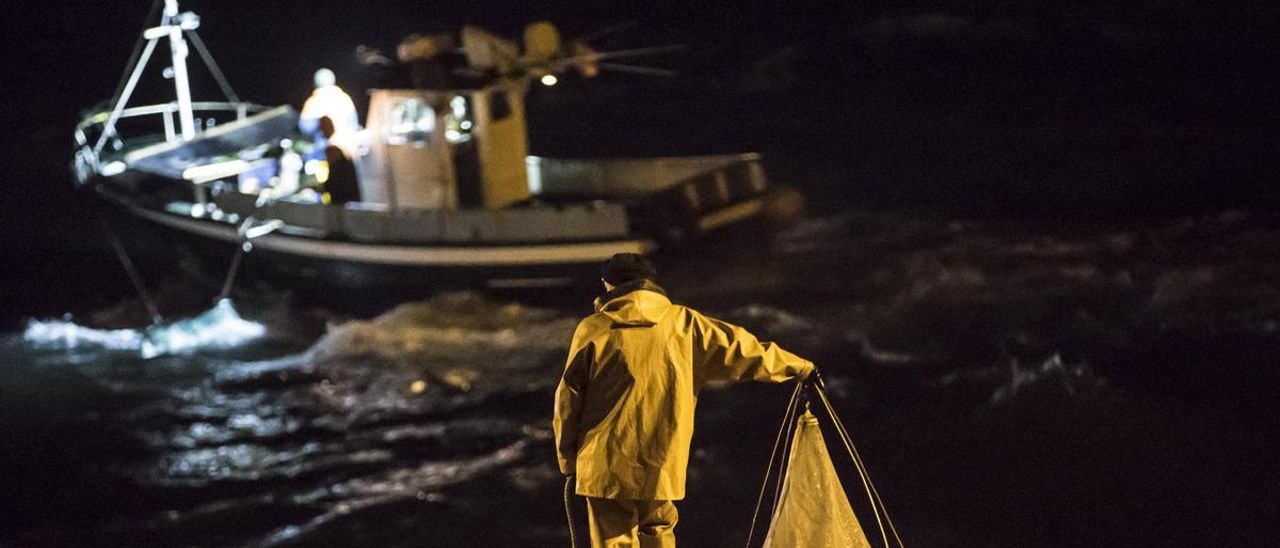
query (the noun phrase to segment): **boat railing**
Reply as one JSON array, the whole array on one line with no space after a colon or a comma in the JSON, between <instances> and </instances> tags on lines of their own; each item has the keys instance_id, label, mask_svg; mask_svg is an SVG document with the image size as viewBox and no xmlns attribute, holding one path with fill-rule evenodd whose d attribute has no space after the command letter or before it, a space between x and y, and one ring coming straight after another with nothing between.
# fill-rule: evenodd
<instances>
[{"instance_id":1,"label":"boat railing","mask_svg":"<svg viewBox=\"0 0 1280 548\"><path fill-rule=\"evenodd\" d=\"M561 195L586 196L601 198L624 199L643 197L682 184L697 176L724 170L733 166L747 166L759 171L760 155L755 153L676 157L589 159L553 158L530 156L526 161L530 186L534 193L545 197ZM762 172L753 176L763 178Z\"/></svg>"},{"instance_id":2,"label":"boat railing","mask_svg":"<svg viewBox=\"0 0 1280 548\"><path fill-rule=\"evenodd\" d=\"M112 114L111 110L102 110L87 116L76 125L74 135L77 147L76 160L77 175L82 182L92 175L100 174L109 175L111 170L102 164L102 149L97 146L98 141L107 141L120 137L116 123L104 140L99 132L106 131L105 127ZM160 117L165 141L171 142L182 139L176 118L182 110L177 100L172 102L123 108L116 116L116 122L126 119L140 119L148 117ZM197 131L214 127L218 121L210 115L234 114L237 121L267 110L266 106L245 102L215 101L201 101L190 103L197 120L208 120Z\"/></svg>"}]
</instances>

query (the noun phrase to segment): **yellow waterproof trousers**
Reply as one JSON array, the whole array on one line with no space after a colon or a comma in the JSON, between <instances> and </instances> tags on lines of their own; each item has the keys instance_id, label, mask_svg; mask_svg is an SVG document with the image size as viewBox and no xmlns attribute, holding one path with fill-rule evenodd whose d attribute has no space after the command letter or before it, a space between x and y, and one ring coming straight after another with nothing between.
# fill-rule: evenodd
<instances>
[{"instance_id":1,"label":"yellow waterproof trousers","mask_svg":"<svg viewBox=\"0 0 1280 548\"><path fill-rule=\"evenodd\" d=\"M586 497L592 548L672 548L676 546L674 528L678 520L678 513L673 501L651 500L630 500Z\"/></svg>"}]
</instances>

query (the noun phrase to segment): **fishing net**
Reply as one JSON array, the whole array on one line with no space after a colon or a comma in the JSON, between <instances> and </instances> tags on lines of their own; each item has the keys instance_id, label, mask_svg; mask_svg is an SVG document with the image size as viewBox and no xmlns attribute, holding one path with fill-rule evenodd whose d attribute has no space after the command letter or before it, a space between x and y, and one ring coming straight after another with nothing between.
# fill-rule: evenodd
<instances>
[{"instance_id":1,"label":"fishing net","mask_svg":"<svg viewBox=\"0 0 1280 548\"><path fill-rule=\"evenodd\" d=\"M871 548L837 475L815 416L807 410L797 420L796 428L780 497L775 509L763 546L769 548Z\"/></svg>"}]
</instances>

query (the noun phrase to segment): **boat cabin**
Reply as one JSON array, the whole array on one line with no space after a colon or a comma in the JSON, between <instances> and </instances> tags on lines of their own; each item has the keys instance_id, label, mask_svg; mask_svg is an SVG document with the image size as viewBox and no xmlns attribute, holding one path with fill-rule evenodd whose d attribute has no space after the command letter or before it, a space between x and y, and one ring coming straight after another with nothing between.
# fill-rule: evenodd
<instances>
[{"instance_id":1,"label":"boat cabin","mask_svg":"<svg viewBox=\"0 0 1280 548\"><path fill-rule=\"evenodd\" d=\"M420 210L499 209L531 198L526 168L527 142L524 109L525 81L503 80L496 84L473 90L372 89L366 125L369 150L362 160L363 173L360 182L362 202L385 205L390 210L415 209Z\"/></svg>"}]
</instances>

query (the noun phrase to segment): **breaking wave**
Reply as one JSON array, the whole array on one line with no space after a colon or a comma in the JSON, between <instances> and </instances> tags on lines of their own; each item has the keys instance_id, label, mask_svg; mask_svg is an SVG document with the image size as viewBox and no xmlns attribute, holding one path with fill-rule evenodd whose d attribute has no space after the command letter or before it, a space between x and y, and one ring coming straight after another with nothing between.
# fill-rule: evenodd
<instances>
[{"instance_id":1,"label":"breaking wave","mask_svg":"<svg viewBox=\"0 0 1280 548\"><path fill-rule=\"evenodd\" d=\"M39 348L59 348L73 350L87 350L132 351L147 359L173 354L185 354L204 349L219 349L232 348L260 338L266 334L265 326L242 318L230 300L222 299L212 308L194 317L140 329L97 329L77 324L69 318L58 320L29 320L23 335L24 340Z\"/></svg>"}]
</instances>

